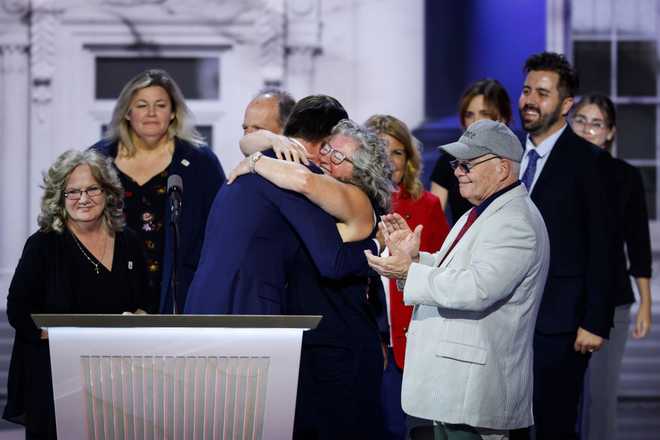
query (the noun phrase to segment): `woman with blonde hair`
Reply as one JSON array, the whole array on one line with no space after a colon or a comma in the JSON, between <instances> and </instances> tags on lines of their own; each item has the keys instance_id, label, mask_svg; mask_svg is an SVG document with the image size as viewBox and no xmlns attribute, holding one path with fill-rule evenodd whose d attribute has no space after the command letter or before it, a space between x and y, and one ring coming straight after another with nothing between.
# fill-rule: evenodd
<instances>
[{"instance_id":1,"label":"woman with blonde hair","mask_svg":"<svg viewBox=\"0 0 660 440\"><path fill-rule=\"evenodd\" d=\"M392 195L392 211L401 215L413 231L417 225L423 225L420 250L435 252L440 248L449 230L439 198L429 192L425 191L419 177L422 169L421 157L417 142L404 122L390 115L373 115L366 121L365 126L376 133L387 144L390 161L394 169L392 179L397 189ZM404 304L402 292L397 288L395 280L382 279L386 292L386 300L390 333L388 352L389 361L383 379L383 403L387 430L391 438L404 438L406 426L405 415L401 407L401 385L406 343L406 334L412 313L412 307Z\"/></svg>"},{"instance_id":2,"label":"woman with blonde hair","mask_svg":"<svg viewBox=\"0 0 660 440\"><path fill-rule=\"evenodd\" d=\"M138 238L132 231L125 229L122 210L123 190L115 170L109 160L92 150L82 152L70 150L60 155L44 176L43 185L44 191L38 223L40 229L28 238L10 285L7 300L7 314L9 322L16 331L8 379L8 398L3 418L26 426L26 438L56 439L55 422L47 331L36 327L31 317L32 313L120 314L124 312L139 312L148 308L151 301L146 295L146 271L142 249Z\"/></svg>"},{"instance_id":3,"label":"woman with blonde hair","mask_svg":"<svg viewBox=\"0 0 660 440\"><path fill-rule=\"evenodd\" d=\"M197 266L203 240L208 212L218 190L225 178L222 168L215 154L204 145L203 139L194 127L192 115L177 84L169 74L163 70L151 69L138 74L125 85L116 103L106 138L92 147L112 159L126 191L124 211L128 225L137 232L143 242L146 253L150 290L157 299L154 307L164 313L180 312L183 308L188 288ZM179 234L175 234L168 202L168 183L170 176L180 176L186 200L182 205L179 223Z\"/></svg>"}]
</instances>

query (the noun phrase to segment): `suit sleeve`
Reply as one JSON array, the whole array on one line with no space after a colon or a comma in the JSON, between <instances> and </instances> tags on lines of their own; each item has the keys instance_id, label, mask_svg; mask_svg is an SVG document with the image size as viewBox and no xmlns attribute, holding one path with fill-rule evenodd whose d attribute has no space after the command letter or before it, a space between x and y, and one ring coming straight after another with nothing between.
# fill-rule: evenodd
<instances>
[{"instance_id":1,"label":"suit sleeve","mask_svg":"<svg viewBox=\"0 0 660 440\"><path fill-rule=\"evenodd\" d=\"M608 154L600 151L583 171L584 184L583 205L586 212L587 250L588 260L586 270L586 304L584 317L580 323L580 327L607 339L613 321L614 305L614 282L612 272L608 268L613 267L612 259L615 243L608 238L613 236L615 224L614 211L608 205L607 195L615 194L615 188L611 188L611 180L607 177L614 175L614 162Z\"/></svg>"},{"instance_id":2,"label":"suit sleeve","mask_svg":"<svg viewBox=\"0 0 660 440\"><path fill-rule=\"evenodd\" d=\"M217 278L215 269L223 251L217 243L221 236L216 232L222 230L222 220L226 212L219 199L221 193L219 190L210 208L206 222L205 234L200 254L200 259L195 273L188 290L184 307L184 313L198 314L210 310L217 314L230 313L231 298L225 295L216 294L211 296L206 294L216 282Z\"/></svg>"},{"instance_id":3,"label":"suit sleeve","mask_svg":"<svg viewBox=\"0 0 660 440\"><path fill-rule=\"evenodd\" d=\"M39 233L30 237L27 241L11 282L7 299L7 314L9 322L16 331L17 337L30 342L39 342L41 331L31 319L30 313L36 313L43 308L45 302L48 279L47 267L48 255L52 253L52 249L48 249L47 242L48 236Z\"/></svg>"},{"instance_id":4,"label":"suit sleeve","mask_svg":"<svg viewBox=\"0 0 660 440\"><path fill-rule=\"evenodd\" d=\"M369 250L377 254L377 246L371 238L355 242L343 243L337 230L335 219L301 195L296 193L280 189L271 184L267 186L271 194L271 199L301 238L321 275L331 279L340 279L350 276L363 276L374 275L367 263L364 251Z\"/></svg>"}]
</instances>

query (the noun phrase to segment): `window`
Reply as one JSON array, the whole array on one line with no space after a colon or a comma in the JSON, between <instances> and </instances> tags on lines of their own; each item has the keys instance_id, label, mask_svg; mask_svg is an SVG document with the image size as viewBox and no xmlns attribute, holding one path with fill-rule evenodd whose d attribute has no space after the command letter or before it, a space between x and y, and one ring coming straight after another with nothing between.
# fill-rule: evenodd
<instances>
[{"instance_id":1,"label":"window","mask_svg":"<svg viewBox=\"0 0 660 440\"><path fill-rule=\"evenodd\" d=\"M124 57L97 57L95 61L96 77L95 94L96 99L116 99L124 85L134 76L145 70L154 68L166 70L175 80L181 89L186 99L203 100L218 100L220 95L219 84L219 59L215 57L142 57L138 58Z\"/></svg>"},{"instance_id":2,"label":"window","mask_svg":"<svg viewBox=\"0 0 660 440\"><path fill-rule=\"evenodd\" d=\"M656 33L660 30L657 11L660 7L660 0L571 0L571 30L573 62L580 75L580 95L597 92L609 95L617 107L617 136L613 154L638 167L644 180L650 219L655 221L658 217L657 168L657 152L660 147L658 136L660 123L658 108L660 104L658 93L658 53Z\"/></svg>"},{"instance_id":3,"label":"window","mask_svg":"<svg viewBox=\"0 0 660 440\"><path fill-rule=\"evenodd\" d=\"M181 89L187 104L195 117L196 127L209 147L213 148L213 142L219 131L219 123L221 116L221 55L224 48L216 47L206 49L182 47L158 47L158 54L146 56L135 51L115 47L89 46L92 56L91 66L93 70L93 90L90 90L93 112L99 124L99 131L104 134L111 117L112 110L123 87L131 78L147 69L162 69L167 71Z\"/></svg>"}]
</instances>

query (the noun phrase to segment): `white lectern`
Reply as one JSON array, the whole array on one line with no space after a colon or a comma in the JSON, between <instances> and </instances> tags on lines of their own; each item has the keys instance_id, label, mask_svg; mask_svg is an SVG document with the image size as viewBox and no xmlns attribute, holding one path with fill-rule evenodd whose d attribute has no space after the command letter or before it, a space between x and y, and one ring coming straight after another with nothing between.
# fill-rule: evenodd
<instances>
[{"instance_id":1,"label":"white lectern","mask_svg":"<svg viewBox=\"0 0 660 440\"><path fill-rule=\"evenodd\" d=\"M32 315L37 327L48 328L58 438L99 440L158 439L292 439L302 333L304 329L316 328L320 316L160 315Z\"/></svg>"}]
</instances>

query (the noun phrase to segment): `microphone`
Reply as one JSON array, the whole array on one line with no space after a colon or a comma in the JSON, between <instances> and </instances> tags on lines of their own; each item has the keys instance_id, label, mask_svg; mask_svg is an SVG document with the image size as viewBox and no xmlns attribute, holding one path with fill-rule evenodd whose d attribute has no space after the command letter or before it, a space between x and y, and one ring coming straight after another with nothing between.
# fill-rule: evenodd
<instances>
[{"instance_id":1,"label":"microphone","mask_svg":"<svg viewBox=\"0 0 660 440\"><path fill-rule=\"evenodd\" d=\"M168 177L167 184L167 192L170 203L170 223L178 225L181 214L183 189L183 183L182 179L179 175L173 174Z\"/></svg>"}]
</instances>

